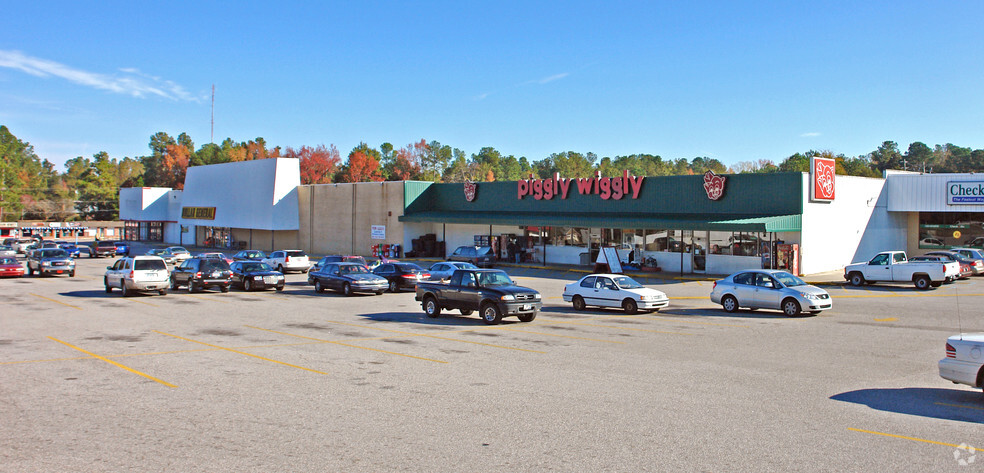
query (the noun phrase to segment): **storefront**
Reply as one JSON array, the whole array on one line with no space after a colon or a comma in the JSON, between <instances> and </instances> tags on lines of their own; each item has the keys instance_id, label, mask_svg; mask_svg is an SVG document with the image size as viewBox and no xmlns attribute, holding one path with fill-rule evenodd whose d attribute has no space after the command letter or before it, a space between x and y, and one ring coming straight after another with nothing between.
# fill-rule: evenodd
<instances>
[{"instance_id":1,"label":"storefront","mask_svg":"<svg viewBox=\"0 0 984 473\"><path fill-rule=\"evenodd\" d=\"M893 171L887 174L889 202L888 210L906 219L908 228L906 246L909 254L922 254L933 250L960 247L984 248L984 176L977 174L924 174Z\"/></svg>"}]
</instances>

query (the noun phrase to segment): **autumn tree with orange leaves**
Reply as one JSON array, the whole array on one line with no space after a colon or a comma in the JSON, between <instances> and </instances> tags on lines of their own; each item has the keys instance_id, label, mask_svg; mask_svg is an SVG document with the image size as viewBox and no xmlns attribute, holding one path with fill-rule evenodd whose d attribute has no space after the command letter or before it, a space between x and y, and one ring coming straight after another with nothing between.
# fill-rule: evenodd
<instances>
[{"instance_id":1,"label":"autumn tree with orange leaves","mask_svg":"<svg viewBox=\"0 0 984 473\"><path fill-rule=\"evenodd\" d=\"M327 147L320 145L314 148L303 146L297 150L287 146L284 157L299 159L300 174L301 184L322 184L331 183L341 163L340 154L334 144Z\"/></svg>"},{"instance_id":2,"label":"autumn tree with orange leaves","mask_svg":"<svg viewBox=\"0 0 984 473\"><path fill-rule=\"evenodd\" d=\"M429 150L428 144L423 139L396 151L395 158L389 171L389 180L413 180L420 179L422 172L422 168L421 164L423 158Z\"/></svg>"},{"instance_id":3,"label":"autumn tree with orange leaves","mask_svg":"<svg viewBox=\"0 0 984 473\"><path fill-rule=\"evenodd\" d=\"M361 143L348 155L348 161L339 175L337 181L340 182L359 182L382 181L383 179L380 165L379 152L369 147L365 143Z\"/></svg>"}]
</instances>

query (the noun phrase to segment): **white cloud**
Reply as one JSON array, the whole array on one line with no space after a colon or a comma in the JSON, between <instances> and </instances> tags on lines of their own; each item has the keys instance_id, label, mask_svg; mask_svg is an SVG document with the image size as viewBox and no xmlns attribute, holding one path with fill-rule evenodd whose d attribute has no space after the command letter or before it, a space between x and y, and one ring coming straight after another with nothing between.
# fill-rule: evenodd
<instances>
[{"instance_id":1,"label":"white cloud","mask_svg":"<svg viewBox=\"0 0 984 473\"><path fill-rule=\"evenodd\" d=\"M479 101L486 99L490 94L491 93L483 93L476 96L475 95L474 100Z\"/></svg>"},{"instance_id":2,"label":"white cloud","mask_svg":"<svg viewBox=\"0 0 984 473\"><path fill-rule=\"evenodd\" d=\"M821 136L821 133L817 132L807 132L809 133L804 133L799 136L803 138L808 138Z\"/></svg>"},{"instance_id":3,"label":"white cloud","mask_svg":"<svg viewBox=\"0 0 984 473\"><path fill-rule=\"evenodd\" d=\"M118 69L124 76L110 75L90 72L77 69L52 61L28 56L18 51L10 51L0 50L0 67L14 69L38 77L58 77L85 86L140 98L144 98L148 96L157 96L173 100L194 101L199 100L174 82L143 74L135 68L124 68Z\"/></svg>"},{"instance_id":4,"label":"white cloud","mask_svg":"<svg viewBox=\"0 0 984 473\"><path fill-rule=\"evenodd\" d=\"M537 82L540 84L544 84L567 77L570 74L566 72L564 73L557 74L540 79Z\"/></svg>"}]
</instances>

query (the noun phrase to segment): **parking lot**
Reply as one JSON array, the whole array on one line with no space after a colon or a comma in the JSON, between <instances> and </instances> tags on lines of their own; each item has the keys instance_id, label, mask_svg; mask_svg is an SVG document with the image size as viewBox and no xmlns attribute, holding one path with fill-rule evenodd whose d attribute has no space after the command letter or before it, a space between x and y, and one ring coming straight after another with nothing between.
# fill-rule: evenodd
<instances>
[{"instance_id":1,"label":"parking lot","mask_svg":"<svg viewBox=\"0 0 984 473\"><path fill-rule=\"evenodd\" d=\"M940 379L937 370L947 335L984 329L984 277L921 292L907 286L828 287L835 306L818 316L790 318L768 311L727 313L709 302L710 281L664 278L639 280L670 295L671 306L658 313L629 316L610 310L575 311L560 298L564 285L584 274L528 268L505 268L518 282L541 291L545 308L531 324L508 318L499 326L487 326L477 317L445 312L439 319L426 318L411 292L350 297L315 293L302 274L290 274L285 292L187 292L129 297L103 291L102 274L111 259L80 258L76 277L0 279L0 471L630 471L703 470L714 471L815 470L976 471L984 469L984 456L974 457L970 447L984 447L984 394Z\"/></svg>"}]
</instances>

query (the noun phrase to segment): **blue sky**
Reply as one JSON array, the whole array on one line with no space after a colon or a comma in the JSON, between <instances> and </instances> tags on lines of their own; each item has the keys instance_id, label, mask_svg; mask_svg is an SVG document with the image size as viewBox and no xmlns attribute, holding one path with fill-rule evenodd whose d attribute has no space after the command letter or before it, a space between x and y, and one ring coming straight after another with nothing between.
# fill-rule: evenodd
<instances>
[{"instance_id":1,"label":"blue sky","mask_svg":"<svg viewBox=\"0 0 984 473\"><path fill-rule=\"evenodd\" d=\"M886 140L897 141L903 150L913 141L984 148L984 1L940 2L509 2L163 2L103 1L7 2L0 38L0 123L34 146L38 155L60 165L70 158L106 151L114 158L148 155L149 136L159 131L190 134L198 147L210 141L210 89L215 84L215 142L263 137L270 146L336 145L344 156L362 140L375 147L386 141L400 147L421 139L436 140L472 154L485 146L534 161L568 149L604 157L648 152L669 159L709 156L728 164L765 159L777 162L794 153L815 149L855 156L870 152Z\"/></svg>"}]
</instances>

